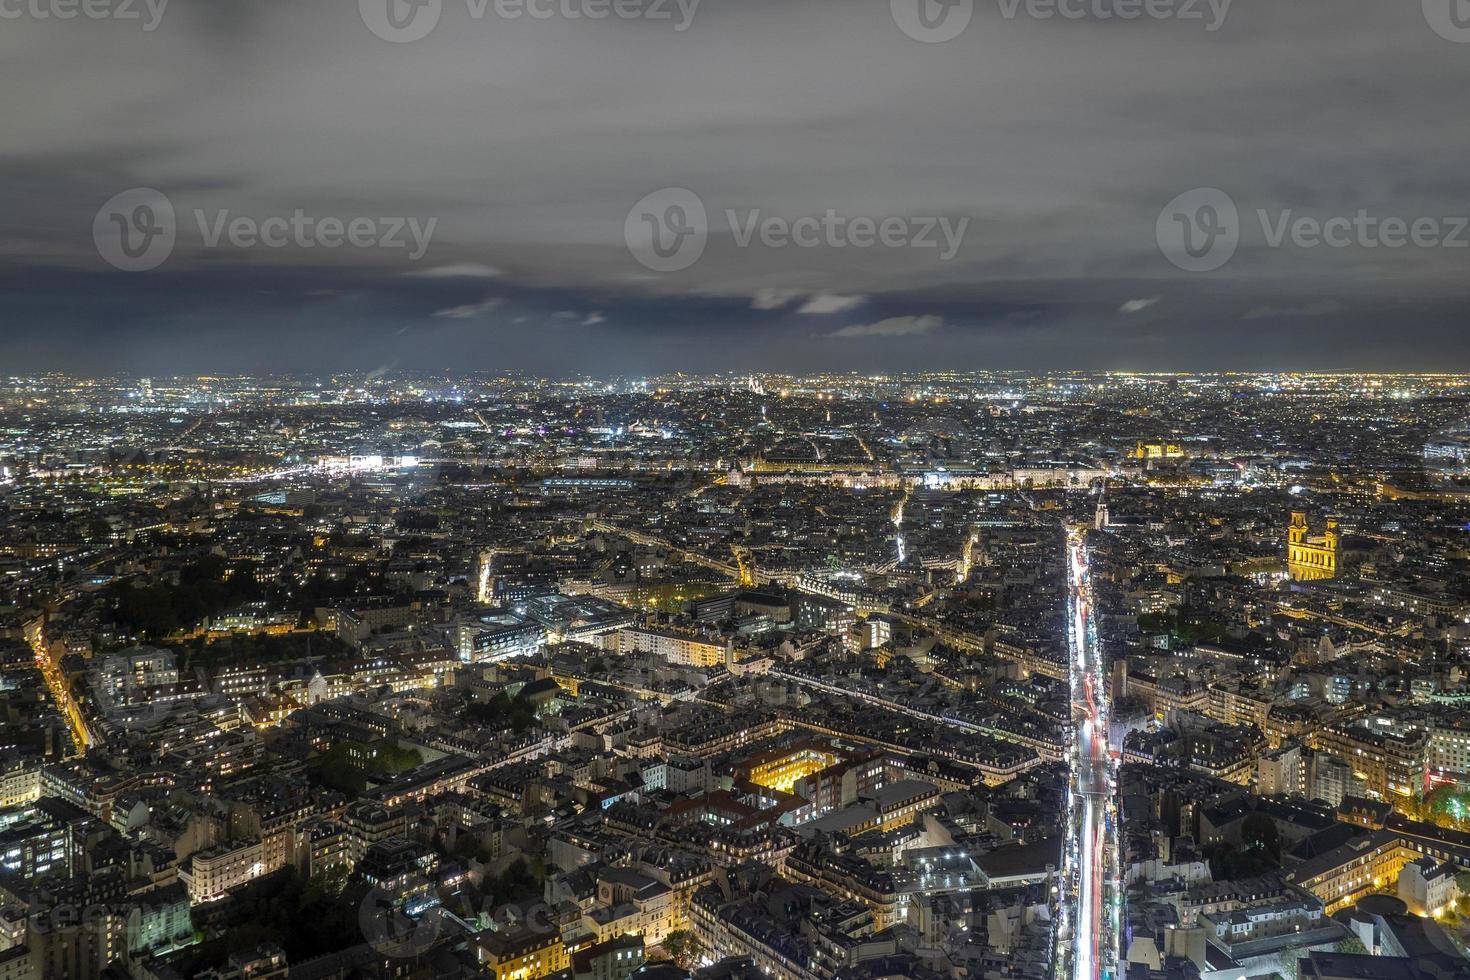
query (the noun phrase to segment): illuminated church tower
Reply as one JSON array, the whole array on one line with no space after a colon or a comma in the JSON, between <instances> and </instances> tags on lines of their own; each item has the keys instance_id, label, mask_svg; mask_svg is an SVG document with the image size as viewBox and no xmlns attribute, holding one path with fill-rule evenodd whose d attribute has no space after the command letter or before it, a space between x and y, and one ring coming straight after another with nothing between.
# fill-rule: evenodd
<instances>
[{"instance_id":1,"label":"illuminated church tower","mask_svg":"<svg viewBox=\"0 0 1470 980\"><path fill-rule=\"evenodd\" d=\"M1337 575L1339 548L1338 521L1328 520L1325 533L1320 537L1311 536L1306 514L1302 512L1293 512L1288 532L1288 569L1293 579L1300 581L1331 579Z\"/></svg>"}]
</instances>

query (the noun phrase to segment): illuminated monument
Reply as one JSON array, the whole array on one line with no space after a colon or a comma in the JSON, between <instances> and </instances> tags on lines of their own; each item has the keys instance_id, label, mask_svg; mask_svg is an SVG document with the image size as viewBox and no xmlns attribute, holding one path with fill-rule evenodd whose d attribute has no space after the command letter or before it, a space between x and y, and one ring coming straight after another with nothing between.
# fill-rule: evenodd
<instances>
[{"instance_id":1,"label":"illuminated monument","mask_svg":"<svg viewBox=\"0 0 1470 980\"><path fill-rule=\"evenodd\" d=\"M1177 460L1185 458L1185 453L1181 445L1170 443L1151 443L1138 441L1131 455L1135 460Z\"/></svg>"},{"instance_id":2,"label":"illuminated monument","mask_svg":"<svg viewBox=\"0 0 1470 980\"><path fill-rule=\"evenodd\" d=\"M1325 533L1320 537L1311 536L1306 514L1302 512L1293 512L1288 532L1288 568L1293 579L1301 581L1335 578L1337 572L1339 548L1338 521L1328 520Z\"/></svg>"}]
</instances>

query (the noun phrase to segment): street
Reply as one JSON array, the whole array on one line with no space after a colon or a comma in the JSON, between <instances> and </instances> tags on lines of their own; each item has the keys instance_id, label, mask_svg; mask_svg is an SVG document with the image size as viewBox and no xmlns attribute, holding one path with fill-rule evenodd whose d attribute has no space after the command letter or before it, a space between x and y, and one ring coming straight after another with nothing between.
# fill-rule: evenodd
<instances>
[{"instance_id":1,"label":"street","mask_svg":"<svg viewBox=\"0 0 1470 980\"><path fill-rule=\"evenodd\" d=\"M1093 615L1091 587L1086 549L1079 533L1068 536L1070 648L1072 653L1071 686L1076 735L1071 752L1071 783L1069 791L1069 830L1065 855L1066 870L1059 937L1059 976L1069 975L1076 980L1106 980L1115 976L1118 958L1117 941L1121 904L1115 869L1117 851L1112 813L1112 763L1108 741L1108 707L1104 671Z\"/></svg>"}]
</instances>

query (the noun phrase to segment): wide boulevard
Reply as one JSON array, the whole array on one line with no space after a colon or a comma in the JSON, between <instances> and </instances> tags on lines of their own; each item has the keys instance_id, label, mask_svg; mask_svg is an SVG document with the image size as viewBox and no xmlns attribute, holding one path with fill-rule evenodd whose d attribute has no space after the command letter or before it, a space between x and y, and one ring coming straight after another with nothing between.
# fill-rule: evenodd
<instances>
[{"instance_id":1,"label":"wide boulevard","mask_svg":"<svg viewBox=\"0 0 1470 980\"><path fill-rule=\"evenodd\" d=\"M1083 980L1110 980L1117 975L1121 895L1116 873L1117 855L1113 784L1113 760L1109 744L1109 715L1105 673L1095 627L1087 552L1080 532L1068 534L1068 601L1071 657L1071 694L1075 732L1070 754L1071 774L1063 893L1060 904L1058 975Z\"/></svg>"}]
</instances>

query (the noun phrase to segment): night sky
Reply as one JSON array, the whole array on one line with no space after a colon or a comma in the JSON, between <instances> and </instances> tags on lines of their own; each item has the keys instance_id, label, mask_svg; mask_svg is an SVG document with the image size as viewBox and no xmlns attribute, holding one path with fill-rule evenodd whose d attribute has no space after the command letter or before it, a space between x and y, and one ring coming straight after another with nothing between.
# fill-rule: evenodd
<instances>
[{"instance_id":1,"label":"night sky","mask_svg":"<svg viewBox=\"0 0 1470 980\"><path fill-rule=\"evenodd\" d=\"M1470 214L1470 32L1439 16L1452 0L1246 0L1173 1L1199 18L1120 18L1130 0L1084 0L1082 18L1032 16L1008 0L978 0L962 34L934 44L907 35L905 5L938 0L723 0L661 2L654 16L600 18L473 16L478 0L441 0L436 27L420 40L394 44L369 29L374 0L173 0L153 30L143 0L139 20L36 18L59 0L26 0L1 21L0 374L49 369L144 372L445 369L614 374L672 370L1005 368L1470 369L1470 233L1456 217ZM433 236L417 260L404 248L209 245L196 215L262 220L301 212L311 218L434 221ZM832 212L846 220L969 223L953 258L932 247L742 244L725 211L789 220ZM692 190L708 211L708 244L697 262L669 273L641 265L625 237L634 203L666 187ZM1166 204L1196 188L1220 188L1238 208L1239 248L1219 269L1178 269L1159 248ZM122 272L98 253L98 208L138 186L163 192L174 211L175 245L156 269ZM1416 222L1450 244L1386 246L1350 232L1343 247L1269 241L1282 222L1355 217Z\"/></svg>"}]
</instances>

